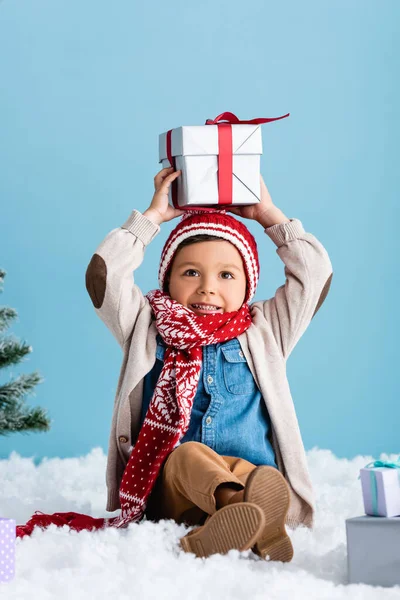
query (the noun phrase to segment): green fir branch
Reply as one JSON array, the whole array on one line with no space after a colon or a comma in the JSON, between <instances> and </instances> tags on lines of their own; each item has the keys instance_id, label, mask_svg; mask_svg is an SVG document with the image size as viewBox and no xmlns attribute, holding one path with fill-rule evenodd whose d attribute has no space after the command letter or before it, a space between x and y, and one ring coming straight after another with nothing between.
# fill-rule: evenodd
<instances>
[{"instance_id":1,"label":"green fir branch","mask_svg":"<svg viewBox=\"0 0 400 600\"><path fill-rule=\"evenodd\" d=\"M4 410L0 408L0 435L6 436L12 433L21 433L34 431L39 432L50 431L50 421L47 416L47 412L39 407L28 408L21 402L16 402L15 406L7 407Z\"/></svg>"},{"instance_id":2,"label":"green fir branch","mask_svg":"<svg viewBox=\"0 0 400 600\"><path fill-rule=\"evenodd\" d=\"M17 400L22 398L33 391L34 387L38 384L44 381L38 372L27 375L23 374L5 384L0 386L0 409L4 408L6 405L10 405Z\"/></svg>"},{"instance_id":3,"label":"green fir branch","mask_svg":"<svg viewBox=\"0 0 400 600\"><path fill-rule=\"evenodd\" d=\"M0 369L8 366L17 364L22 361L24 357L28 354L32 352L32 347L28 345L24 342L20 342L8 337L0 341Z\"/></svg>"},{"instance_id":4,"label":"green fir branch","mask_svg":"<svg viewBox=\"0 0 400 600\"><path fill-rule=\"evenodd\" d=\"M38 371L27 375L21 375L0 386L0 436L5 436L14 432L25 433L33 431L41 432L50 430L50 421L45 410L40 407L27 407L24 403L23 397L33 392L34 387L43 381ZM32 353L32 347L9 336L0 339L0 369L17 364L23 360L27 354ZM17 318L17 313L14 309L7 307L0 307L0 331L5 330L13 319ZM3 269L0 269L0 292L4 291L2 287L6 273Z\"/></svg>"},{"instance_id":5,"label":"green fir branch","mask_svg":"<svg viewBox=\"0 0 400 600\"><path fill-rule=\"evenodd\" d=\"M3 331L9 327L11 322L17 317L17 312L13 308L7 307L0 307L0 332Z\"/></svg>"}]
</instances>

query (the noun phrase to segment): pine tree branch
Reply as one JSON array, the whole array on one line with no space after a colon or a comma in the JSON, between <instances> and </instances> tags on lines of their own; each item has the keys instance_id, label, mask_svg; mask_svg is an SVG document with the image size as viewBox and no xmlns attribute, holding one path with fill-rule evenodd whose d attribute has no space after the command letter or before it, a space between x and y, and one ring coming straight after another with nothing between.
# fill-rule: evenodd
<instances>
[{"instance_id":1,"label":"pine tree branch","mask_svg":"<svg viewBox=\"0 0 400 600\"><path fill-rule=\"evenodd\" d=\"M23 433L31 431L41 432L50 430L50 420L48 419L46 411L39 407L28 408L21 402L17 402L14 407L8 407L4 410L0 409L0 435L6 436L7 434L18 432Z\"/></svg>"},{"instance_id":2,"label":"pine tree branch","mask_svg":"<svg viewBox=\"0 0 400 600\"><path fill-rule=\"evenodd\" d=\"M1 307L0 310L0 332L3 331L8 328L10 324L17 316L17 312L13 309L9 307Z\"/></svg>"},{"instance_id":3,"label":"pine tree branch","mask_svg":"<svg viewBox=\"0 0 400 600\"><path fill-rule=\"evenodd\" d=\"M8 366L13 364L17 364L22 361L24 357L32 351L32 347L27 345L25 342L20 342L15 340L11 338L5 338L2 340L0 340L0 369Z\"/></svg>"},{"instance_id":4,"label":"pine tree branch","mask_svg":"<svg viewBox=\"0 0 400 600\"><path fill-rule=\"evenodd\" d=\"M22 374L15 379L1 386L0 387L0 409L5 408L6 405L12 405L15 401L20 399L30 393L36 385L44 381L38 372L26 375Z\"/></svg>"},{"instance_id":5,"label":"pine tree branch","mask_svg":"<svg viewBox=\"0 0 400 600\"><path fill-rule=\"evenodd\" d=\"M22 375L0 387L0 436L4 436L14 432L45 431L50 430L50 421L45 410L40 407L29 408L25 406L22 397L31 392L35 386L43 381L37 371L29 375ZM26 355L32 351L32 347L23 342L18 341L10 337L0 339L0 369L21 362ZM3 306L0 310L0 331L4 330L17 315L16 310ZM6 273L3 269L0 269L0 291L3 291L2 286Z\"/></svg>"}]
</instances>

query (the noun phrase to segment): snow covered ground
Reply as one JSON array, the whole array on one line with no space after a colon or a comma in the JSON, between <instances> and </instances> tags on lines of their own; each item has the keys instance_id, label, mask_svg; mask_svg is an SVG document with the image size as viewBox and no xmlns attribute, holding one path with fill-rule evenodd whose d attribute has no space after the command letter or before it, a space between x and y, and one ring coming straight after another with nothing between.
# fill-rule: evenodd
<instances>
[{"instance_id":1,"label":"snow covered ground","mask_svg":"<svg viewBox=\"0 0 400 600\"><path fill-rule=\"evenodd\" d=\"M127 529L90 532L75 532L52 525L45 531L36 528L32 535L16 541L16 573L12 582L0 584L0 598L24 600L31 598L43 600L71 598L75 600L93 598L97 600L154 599L222 600L329 599L373 600L400 599L400 586L388 588L348 584L345 519L364 514L360 481L358 479L359 469L374 459L396 460L398 455L360 456L350 460L336 458L331 451L315 449L306 452L317 496L316 526L312 532L305 528L299 528L295 531L288 530L294 546L294 559L289 563L265 562L250 551L240 553L232 550L227 556L215 555L206 559L199 559L178 549L178 541L190 528L168 521L131 524ZM104 480L106 457L101 448L94 448L87 456L69 459L46 459L36 466L33 458L23 458L13 451L7 460L0 460L0 517L15 518L17 525L25 524L36 510L48 513L74 511L98 517L118 515L105 511L106 488Z\"/></svg>"}]
</instances>

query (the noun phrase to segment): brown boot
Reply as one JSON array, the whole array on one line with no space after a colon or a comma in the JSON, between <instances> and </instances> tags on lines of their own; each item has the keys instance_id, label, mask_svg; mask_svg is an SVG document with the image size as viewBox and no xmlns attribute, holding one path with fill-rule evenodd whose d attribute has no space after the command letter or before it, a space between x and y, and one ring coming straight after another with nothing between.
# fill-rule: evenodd
<instances>
[{"instance_id":1,"label":"brown boot","mask_svg":"<svg viewBox=\"0 0 400 600\"><path fill-rule=\"evenodd\" d=\"M290 539L285 530L285 521L290 503L289 487L282 474L274 467L262 465L253 470L247 479L244 494L244 501L258 505L263 511L265 518L264 528L252 550L264 559L268 556L270 560L275 561L289 562L293 557L293 547Z\"/></svg>"},{"instance_id":2,"label":"brown boot","mask_svg":"<svg viewBox=\"0 0 400 600\"><path fill-rule=\"evenodd\" d=\"M199 557L206 557L216 553L224 554L233 548L242 551L250 549L259 538L265 527L265 518L262 508L250 502L245 502L224 506L208 518L204 525L190 532L179 541L183 551L193 553Z\"/></svg>"}]
</instances>

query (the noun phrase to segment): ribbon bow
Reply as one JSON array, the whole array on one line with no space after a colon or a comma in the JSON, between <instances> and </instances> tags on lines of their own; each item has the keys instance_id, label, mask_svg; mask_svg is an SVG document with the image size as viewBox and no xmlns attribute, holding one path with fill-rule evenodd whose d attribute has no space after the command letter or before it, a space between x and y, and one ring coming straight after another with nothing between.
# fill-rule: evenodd
<instances>
[{"instance_id":1,"label":"ribbon bow","mask_svg":"<svg viewBox=\"0 0 400 600\"><path fill-rule=\"evenodd\" d=\"M280 117L274 118L257 118L250 120L239 120L237 116L230 112L225 112L218 115L214 120L208 119L206 120L205 125L211 125L222 124L221 121L227 121L227 124L260 124L282 119L288 117L290 113Z\"/></svg>"},{"instance_id":2,"label":"ribbon bow","mask_svg":"<svg viewBox=\"0 0 400 600\"><path fill-rule=\"evenodd\" d=\"M372 510L374 515L377 516L379 515L378 510L378 494L376 478L376 473L372 469L379 467L390 468L398 469L399 484L400 482L400 455L396 462L384 461L379 460L373 461L367 464L364 468L371 469L370 476L370 480L372 500ZM360 480L360 474L358 478Z\"/></svg>"},{"instance_id":3,"label":"ribbon bow","mask_svg":"<svg viewBox=\"0 0 400 600\"><path fill-rule=\"evenodd\" d=\"M395 468L400 469L400 455L396 462L383 461L379 460L374 461L367 464L364 468L373 468L378 467L391 468Z\"/></svg>"}]
</instances>

